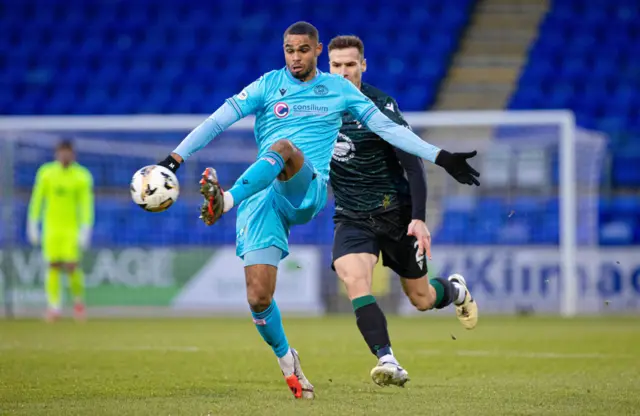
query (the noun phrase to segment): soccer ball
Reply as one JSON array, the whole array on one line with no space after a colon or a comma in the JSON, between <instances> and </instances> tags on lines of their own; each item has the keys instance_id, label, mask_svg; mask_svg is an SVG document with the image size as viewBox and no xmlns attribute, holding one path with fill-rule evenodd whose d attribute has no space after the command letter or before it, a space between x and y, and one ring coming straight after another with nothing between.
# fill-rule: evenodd
<instances>
[{"instance_id":1,"label":"soccer ball","mask_svg":"<svg viewBox=\"0 0 640 416\"><path fill-rule=\"evenodd\" d=\"M177 200L179 193L179 185L178 180L174 173L165 167L154 165L150 165L139 169L133 176L130 186L131 197L134 202L143 209L150 212L162 212L166 210Z\"/></svg>"}]
</instances>

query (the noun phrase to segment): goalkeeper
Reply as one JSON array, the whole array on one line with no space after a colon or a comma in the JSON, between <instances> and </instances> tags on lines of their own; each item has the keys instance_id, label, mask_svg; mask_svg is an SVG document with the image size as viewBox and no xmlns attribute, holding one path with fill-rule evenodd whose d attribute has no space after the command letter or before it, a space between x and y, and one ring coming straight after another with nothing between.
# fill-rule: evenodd
<instances>
[{"instance_id":1,"label":"goalkeeper","mask_svg":"<svg viewBox=\"0 0 640 416\"><path fill-rule=\"evenodd\" d=\"M55 161L43 164L37 171L28 212L27 235L30 243L35 246L41 244L44 258L47 266L47 272L45 284L48 306L45 317L47 321L54 321L60 317L62 293L61 273L68 273L70 290L74 300L74 318L81 320L85 318L84 290L84 278L79 263L81 256L81 250L86 249L89 245L94 216L93 178L88 169L75 162L75 153L71 141L63 140L56 148ZM39 222L42 221L42 235L39 231Z\"/></svg>"}]
</instances>

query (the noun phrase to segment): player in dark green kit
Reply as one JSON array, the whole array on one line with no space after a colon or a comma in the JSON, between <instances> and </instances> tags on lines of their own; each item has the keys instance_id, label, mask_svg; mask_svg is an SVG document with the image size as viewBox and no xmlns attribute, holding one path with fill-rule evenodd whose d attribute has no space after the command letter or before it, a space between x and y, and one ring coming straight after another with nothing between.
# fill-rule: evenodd
<instances>
[{"instance_id":1,"label":"player in dark green kit","mask_svg":"<svg viewBox=\"0 0 640 416\"><path fill-rule=\"evenodd\" d=\"M349 114L345 114L331 164L330 180L336 201L335 228L333 251L333 266L345 286L355 312L358 327L373 354L378 357L378 362L371 372L372 380L380 386L393 385L403 386L409 379L407 371L400 366L392 351L385 316L371 293L372 273L381 252L384 265L400 275L404 292L418 310L440 309L454 303L457 316L465 328L473 329L477 323L478 309L466 286L464 278L457 274L444 278L428 279L425 254L431 259L430 247L431 237L425 222L427 189L422 160L390 145L358 122ZM342 75L353 83L389 118L399 124L409 128L394 99L371 85L362 83L362 74L366 69L363 43L357 36L338 36L331 41L328 47L331 73ZM473 184L480 185L474 177Z\"/></svg>"}]
</instances>

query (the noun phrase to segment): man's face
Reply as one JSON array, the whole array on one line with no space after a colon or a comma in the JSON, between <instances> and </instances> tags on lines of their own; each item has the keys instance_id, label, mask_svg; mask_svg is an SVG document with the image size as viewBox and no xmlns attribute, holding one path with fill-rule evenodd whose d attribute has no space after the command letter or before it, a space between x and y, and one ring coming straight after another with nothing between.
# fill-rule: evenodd
<instances>
[{"instance_id":1,"label":"man's face","mask_svg":"<svg viewBox=\"0 0 640 416\"><path fill-rule=\"evenodd\" d=\"M353 83L356 87L360 88L362 80L362 73L366 71L366 62L360 54L357 48L351 47L352 48L339 49L335 49L329 52L330 70L331 73L341 75Z\"/></svg>"},{"instance_id":2,"label":"man's face","mask_svg":"<svg viewBox=\"0 0 640 416\"><path fill-rule=\"evenodd\" d=\"M64 165L64 166L68 166L70 164L74 161L75 157L74 151L68 148L61 148L57 150L56 151L55 156L57 161Z\"/></svg>"},{"instance_id":3,"label":"man's face","mask_svg":"<svg viewBox=\"0 0 640 416\"><path fill-rule=\"evenodd\" d=\"M315 74L317 63L317 59L322 51L322 45L316 41L311 39L308 35L286 35L284 42L284 49L286 65L292 75L297 79L304 81L311 79Z\"/></svg>"}]
</instances>

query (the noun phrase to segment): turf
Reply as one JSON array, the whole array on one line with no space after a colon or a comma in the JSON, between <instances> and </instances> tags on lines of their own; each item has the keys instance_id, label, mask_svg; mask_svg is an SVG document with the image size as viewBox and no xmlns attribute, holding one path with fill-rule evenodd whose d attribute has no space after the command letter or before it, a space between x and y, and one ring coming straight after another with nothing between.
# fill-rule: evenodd
<instances>
[{"instance_id":1,"label":"turf","mask_svg":"<svg viewBox=\"0 0 640 416\"><path fill-rule=\"evenodd\" d=\"M35 321L0 321L0 415L281 415L298 414L321 415L373 415L377 414L440 415L546 415L637 414L640 410L640 324L637 318L612 318L566 320L535 318L483 318L476 331L464 331L453 317L390 318L389 323L396 354L413 378L406 388L380 388L372 384L368 374L375 361L362 341L351 316L319 319L287 319L285 324L291 344L300 351L305 372L317 388L316 401L294 401L285 385L274 357L248 319L93 320L81 325L67 320L51 325Z\"/></svg>"}]
</instances>

